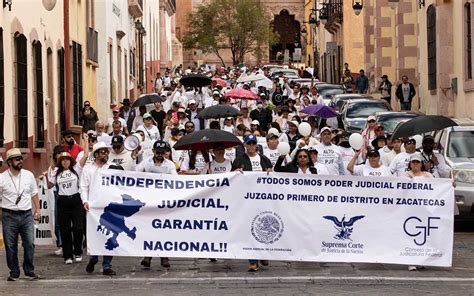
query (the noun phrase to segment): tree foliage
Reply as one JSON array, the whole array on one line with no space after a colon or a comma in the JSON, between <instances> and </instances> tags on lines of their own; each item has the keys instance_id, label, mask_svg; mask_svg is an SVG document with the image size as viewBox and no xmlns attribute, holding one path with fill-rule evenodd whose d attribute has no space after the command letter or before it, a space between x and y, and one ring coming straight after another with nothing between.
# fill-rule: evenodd
<instances>
[{"instance_id":1,"label":"tree foliage","mask_svg":"<svg viewBox=\"0 0 474 296\"><path fill-rule=\"evenodd\" d=\"M270 25L271 18L264 5L257 0L209 0L197 8L197 10L190 14L188 20L188 30L185 34L183 43L185 48L196 48L201 50L205 53L213 53L217 55L223 64L222 51L227 48L231 50L233 64L242 63L246 54L252 54L260 58L262 51L262 47L271 45L276 41L276 36Z\"/></svg>"}]
</instances>

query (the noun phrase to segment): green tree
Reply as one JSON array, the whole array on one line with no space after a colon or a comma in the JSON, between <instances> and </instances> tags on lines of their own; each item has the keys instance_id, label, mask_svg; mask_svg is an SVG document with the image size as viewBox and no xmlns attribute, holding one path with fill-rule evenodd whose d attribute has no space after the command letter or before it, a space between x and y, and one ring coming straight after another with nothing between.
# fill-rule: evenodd
<instances>
[{"instance_id":1,"label":"green tree","mask_svg":"<svg viewBox=\"0 0 474 296\"><path fill-rule=\"evenodd\" d=\"M257 0L209 0L197 8L197 10L190 14L188 18L188 30L185 34L183 43L185 48L196 48L201 50L205 53L215 53L225 67L221 52L227 48L231 50L233 64L236 65L243 62L246 54L252 54L260 58L262 51L262 47L271 46L276 40L276 36L270 25L271 18L264 5Z\"/></svg>"}]
</instances>

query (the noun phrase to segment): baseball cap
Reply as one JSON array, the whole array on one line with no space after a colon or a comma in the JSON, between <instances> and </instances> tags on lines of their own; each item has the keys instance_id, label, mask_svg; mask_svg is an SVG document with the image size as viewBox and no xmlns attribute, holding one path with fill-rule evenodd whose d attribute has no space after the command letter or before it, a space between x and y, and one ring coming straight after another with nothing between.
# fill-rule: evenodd
<instances>
[{"instance_id":1,"label":"baseball cap","mask_svg":"<svg viewBox=\"0 0 474 296\"><path fill-rule=\"evenodd\" d=\"M111 140L112 145L117 144L122 144L124 141L123 137L119 135L116 135L112 137L112 142Z\"/></svg>"},{"instance_id":2,"label":"baseball cap","mask_svg":"<svg viewBox=\"0 0 474 296\"><path fill-rule=\"evenodd\" d=\"M251 134L249 135L248 135L244 138L244 142L245 144L249 144L250 142L254 142L256 145L257 141L257 140L256 136L255 136Z\"/></svg>"},{"instance_id":3,"label":"baseball cap","mask_svg":"<svg viewBox=\"0 0 474 296\"><path fill-rule=\"evenodd\" d=\"M217 91L213 91L212 95L219 95L220 97L221 93L220 92L216 90Z\"/></svg>"},{"instance_id":4,"label":"baseball cap","mask_svg":"<svg viewBox=\"0 0 474 296\"><path fill-rule=\"evenodd\" d=\"M428 135L424 137L422 143L429 143L433 144L434 142L434 137L430 135Z\"/></svg>"},{"instance_id":5,"label":"baseball cap","mask_svg":"<svg viewBox=\"0 0 474 296\"><path fill-rule=\"evenodd\" d=\"M380 155L379 151L375 150L369 150L371 151L367 152L367 156L368 158L371 157L380 157Z\"/></svg>"},{"instance_id":6,"label":"baseball cap","mask_svg":"<svg viewBox=\"0 0 474 296\"><path fill-rule=\"evenodd\" d=\"M271 133L268 133L266 137L267 140L273 138L274 137L278 138L279 136L275 134Z\"/></svg>"},{"instance_id":7,"label":"baseball cap","mask_svg":"<svg viewBox=\"0 0 474 296\"><path fill-rule=\"evenodd\" d=\"M121 109L117 106L113 108L112 111L115 112L119 112L120 110Z\"/></svg>"},{"instance_id":8,"label":"baseball cap","mask_svg":"<svg viewBox=\"0 0 474 296\"><path fill-rule=\"evenodd\" d=\"M321 134L326 131L328 131L332 133L332 132L330 128L326 126L327 127L323 127L320 132L320 134Z\"/></svg>"},{"instance_id":9,"label":"baseball cap","mask_svg":"<svg viewBox=\"0 0 474 296\"><path fill-rule=\"evenodd\" d=\"M375 122L376 118L376 117L372 115L368 117L367 120L367 121L374 120Z\"/></svg>"},{"instance_id":10,"label":"baseball cap","mask_svg":"<svg viewBox=\"0 0 474 296\"><path fill-rule=\"evenodd\" d=\"M169 150L171 149L169 144L168 143L164 141L158 140L153 144L153 148L154 150L158 150L162 151L165 150Z\"/></svg>"},{"instance_id":11,"label":"baseball cap","mask_svg":"<svg viewBox=\"0 0 474 296\"><path fill-rule=\"evenodd\" d=\"M251 125L260 125L259 121L257 120L253 120L251 123Z\"/></svg>"},{"instance_id":12,"label":"baseball cap","mask_svg":"<svg viewBox=\"0 0 474 296\"><path fill-rule=\"evenodd\" d=\"M196 104L196 102L193 98L192 100L190 100L188 104L191 105L192 104Z\"/></svg>"},{"instance_id":13,"label":"baseball cap","mask_svg":"<svg viewBox=\"0 0 474 296\"><path fill-rule=\"evenodd\" d=\"M288 121L288 124L292 124L298 128L299 126L299 125L298 121L294 120L290 121Z\"/></svg>"},{"instance_id":14,"label":"baseball cap","mask_svg":"<svg viewBox=\"0 0 474 296\"><path fill-rule=\"evenodd\" d=\"M406 142L407 143L411 143L416 144L416 139L412 137L411 137L407 139Z\"/></svg>"},{"instance_id":15,"label":"baseball cap","mask_svg":"<svg viewBox=\"0 0 474 296\"><path fill-rule=\"evenodd\" d=\"M152 118L151 114L150 113L146 113L143 115L143 119Z\"/></svg>"},{"instance_id":16,"label":"baseball cap","mask_svg":"<svg viewBox=\"0 0 474 296\"><path fill-rule=\"evenodd\" d=\"M415 154L411 155L410 159L410 163L412 161L418 161L422 162L423 159L420 153L413 153Z\"/></svg>"}]
</instances>

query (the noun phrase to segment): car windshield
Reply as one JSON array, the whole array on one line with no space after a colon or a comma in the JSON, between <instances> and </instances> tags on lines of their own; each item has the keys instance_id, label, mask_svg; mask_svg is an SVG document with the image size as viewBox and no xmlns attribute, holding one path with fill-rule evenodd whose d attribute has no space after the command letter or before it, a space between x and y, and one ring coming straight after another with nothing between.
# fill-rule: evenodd
<instances>
[{"instance_id":1,"label":"car windshield","mask_svg":"<svg viewBox=\"0 0 474 296\"><path fill-rule=\"evenodd\" d=\"M451 158L474 158L474 131L452 131L450 135L447 153L447 156Z\"/></svg>"},{"instance_id":2,"label":"car windshield","mask_svg":"<svg viewBox=\"0 0 474 296\"><path fill-rule=\"evenodd\" d=\"M385 131L390 134L393 133L393 132L399 123L408 121L409 120L413 118L414 117L386 117L384 118L382 117L378 119L378 123L382 125L383 126Z\"/></svg>"},{"instance_id":3,"label":"car windshield","mask_svg":"<svg viewBox=\"0 0 474 296\"><path fill-rule=\"evenodd\" d=\"M373 102L358 102L351 104L347 107L346 117L349 118L366 118L371 115L372 115L377 112L389 111L388 107L382 102L378 102L377 101Z\"/></svg>"},{"instance_id":4,"label":"car windshield","mask_svg":"<svg viewBox=\"0 0 474 296\"><path fill-rule=\"evenodd\" d=\"M322 89L318 90L318 93L322 96L326 98L331 96L334 95L339 94L343 94L345 93L344 89L340 88L325 88L327 89Z\"/></svg>"}]
</instances>

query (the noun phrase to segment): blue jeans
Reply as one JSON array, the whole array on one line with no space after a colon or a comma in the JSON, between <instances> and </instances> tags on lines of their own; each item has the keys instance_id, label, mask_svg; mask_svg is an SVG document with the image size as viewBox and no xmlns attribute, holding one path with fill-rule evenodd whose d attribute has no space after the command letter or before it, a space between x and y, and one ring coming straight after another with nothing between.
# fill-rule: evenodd
<instances>
[{"instance_id":1,"label":"blue jeans","mask_svg":"<svg viewBox=\"0 0 474 296\"><path fill-rule=\"evenodd\" d=\"M411 103L409 102L400 102L401 108L401 110L404 110L411 111Z\"/></svg>"},{"instance_id":2,"label":"blue jeans","mask_svg":"<svg viewBox=\"0 0 474 296\"><path fill-rule=\"evenodd\" d=\"M111 264L113 257L114 256L103 256L102 267L104 271L109 269L113 266ZM98 256L97 256L94 255L90 257L89 262L94 264L95 265L98 261Z\"/></svg>"},{"instance_id":3,"label":"blue jeans","mask_svg":"<svg viewBox=\"0 0 474 296\"><path fill-rule=\"evenodd\" d=\"M33 216L31 210L23 211L14 211L3 209L2 212L2 221L3 235L5 243L5 248L7 260L7 265L10 270L10 276L13 277L18 278L20 275L18 256L18 236L21 237L24 253L23 270L26 276L34 271L33 259L34 257L34 227Z\"/></svg>"}]
</instances>

